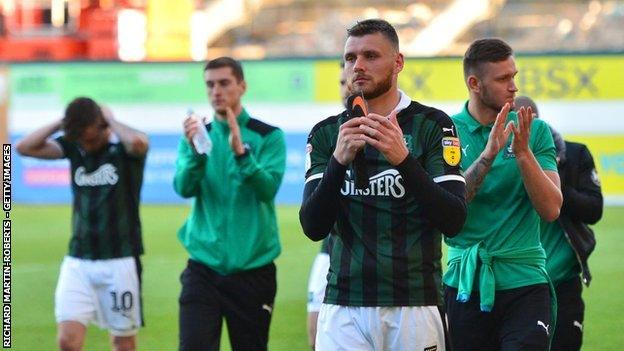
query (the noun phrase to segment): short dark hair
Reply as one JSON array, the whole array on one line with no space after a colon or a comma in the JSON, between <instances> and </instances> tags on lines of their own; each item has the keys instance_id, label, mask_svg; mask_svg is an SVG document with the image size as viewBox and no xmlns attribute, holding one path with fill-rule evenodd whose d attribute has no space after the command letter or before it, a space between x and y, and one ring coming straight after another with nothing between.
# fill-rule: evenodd
<instances>
[{"instance_id":1,"label":"short dark hair","mask_svg":"<svg viewBox=\"0 0 624 351\"><path fill-rule=\"evenodd\" d=\"M399 51L399 41L397 33L394 27L388 22L384 20L380 19L369 19L362 21L358 21L357 23L347 30L348 37L360 37L371 34L380 33L388 39L392 44L395 50Z\"/></svg>"},{"instance_id":2,"label":"short dark hair","mask_svg":"<svg viewBox=\"0 0 624 351\"><path fill-rule=\"evenodd\" d=\"M237 80L239 82L244 80L244 76L242 66L240 62L236 60L231 57L224 56L208 61L204 68L204 72L211 69L216 69L224 67L230 67L234 76Z\"/></svg>"},{"instance_id":3,"label":"short dark hair","mask_svg":"<svg viewBox=\"0 0 624 351\"><path fill-rule=\"evenodd\" d=\"M514 101L515 107L514 109L517 111L522 107L526 108L531 107L534 114L539 115L538 109L536 104L534 100L527 96L517 96Z\"/></svg>"},{"instance_id":4,"label":"short dark hair","mask_svg":"<svg viewBox=\"0 0 624 351\"><path fill-rule=\"evenodd\" d=\"M474 74L478 76L482 74L481 69L483 64L489 62L498 62L506 60L513 55L513 50L507 43L500 39L496 38L486 38L475 40L471 44L465 53L463 59L464 78L466 79L469 75Z\"/></svg>"},{"instance_id":5,"label":"short dark hair","mask_svg":"<svg viewBox=\"0 0 624 351\"><path fill-rule=\"evenodd\" d=\"M99 105L93 100L87 97L77 97L68 104L62 122L62 130L63 128L65 138L70 141L76 141L87 128L97 123L104 123L102 111Z\"/></svg>"}]
</instances>

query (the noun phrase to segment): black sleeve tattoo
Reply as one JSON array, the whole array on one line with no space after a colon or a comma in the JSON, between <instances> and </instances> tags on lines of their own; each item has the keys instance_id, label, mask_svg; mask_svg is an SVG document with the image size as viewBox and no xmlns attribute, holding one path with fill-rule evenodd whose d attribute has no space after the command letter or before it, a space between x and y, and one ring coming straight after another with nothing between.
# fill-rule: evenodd
<instances>
[{"instance_id":1,"label":"black sleeve tattoo","mask_svg":"<svg viewBox=\"0 0 624 351\"><path fill-rule=\"evenodd\" d=\"M493 158L488 158L481 156L468 168L464 175L466 183L466 201L469 202L474 198L477 192L484 180L491 167L493 162Z\"/></svg>"}]
</instances>

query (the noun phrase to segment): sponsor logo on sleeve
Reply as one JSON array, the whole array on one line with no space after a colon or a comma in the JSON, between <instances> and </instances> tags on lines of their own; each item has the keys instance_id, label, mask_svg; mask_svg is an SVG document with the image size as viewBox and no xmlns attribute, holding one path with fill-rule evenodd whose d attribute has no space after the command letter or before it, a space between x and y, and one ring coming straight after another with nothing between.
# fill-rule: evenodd
<instances>
[{"instance_id":1,"label":"sponsor logo on sleeve","mask_svg":"<svg viewBox=\"0 0 624 351\"><path fill-rule=\"evenodd\" d=\"M461 154L460 143L459 138L453 137L443 137L442 140L443 154L443 158L446 163L451 166L457 166L461 159Z\"/></svg>"}]
</instances>

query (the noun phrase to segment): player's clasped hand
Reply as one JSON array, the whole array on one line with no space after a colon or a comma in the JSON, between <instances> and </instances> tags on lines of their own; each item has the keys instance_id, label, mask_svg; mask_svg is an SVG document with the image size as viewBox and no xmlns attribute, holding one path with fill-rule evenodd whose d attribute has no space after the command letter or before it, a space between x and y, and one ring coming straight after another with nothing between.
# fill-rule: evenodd
<instances>
[{"instance_id":1,"label":"player's clasped hand","mask_svg":"<svg viewBox=\"0 0 624 351\"><path fill-rule=\"evenodd\" d=\"M365 142L363 138L365 132L359 127L367 117L360 117L356 118L353 118L342 124L339 131L335 149L333 155L340 164L347 165L351 163L358 151L364 148Z\"/></svg>"},{"instance_id":2,"label":"player's clasped hand","mask_svg":"<svg viewBox=\"0 0 624 351\"><path fill-rule=\"evenodd\" d=\"M522 106L518 112L518 126L512 123L511 125L514 136L512 143L512 149L516 157L521 157L529 152L530 152L529 146L529 142L531 126L534 116L533 112L531 107L525 108Z\"/></svg>"},{"instance_id":3,"label":"player's clasped hand","mask_svg":"<svg viewBox=\"0 0 624 351\"><path fill-rule=\"evenodd\" d=\"M393 112L387 117L372 113L362 119L359 129L364 132L362 137L364 141L381 152L391 165L397 165L404 161L408 155L409 151L406 146L403 137L403 132L400 127L396 116L396 112Z\"/></svg>"}]
</instances>

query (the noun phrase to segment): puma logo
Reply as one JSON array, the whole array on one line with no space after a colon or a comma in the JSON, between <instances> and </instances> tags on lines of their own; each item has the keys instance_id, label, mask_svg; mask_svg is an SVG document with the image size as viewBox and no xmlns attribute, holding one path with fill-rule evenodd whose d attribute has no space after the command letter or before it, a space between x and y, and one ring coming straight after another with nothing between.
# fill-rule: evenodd
<instances>
[{"instance_id":1,"label":"puma logo","mask_svg":"<svg viewBox=\"0 0 624 351\"><path fill-rule=\"evenodd\" d=\"M454 136L454 132L453 128L447 128L443 127L442 129L444 134L446 132L451 132Z\"/></svg>"},{"instance_id":2,"label":"puma logo","mask_svg":"<svg viewBox=\"0 0 624 351\"><path fill-rule=\"evenodd\" d=\"M578 321L574 320L573 322L573 326L574 326L580 329L581 333L583 331L583 327L582 323L581 323Z\"/></svg>"},{"instance_id":3,"label":"puma logo","mask_svg":"<svg viewBox=\"0 0 624 351\"><path fill-rule=\"evenodd\" d=\"M462 153L463 151L464 156L467 156L467 150L469 146L470 145L466 145L466 146L462 148Z\"/></svg>"},{"instance_id":4,"label":"puma logo","mask_svg":"<svg viewBox=\"0 0 624 351\"><path fill-rule=\"evenodd\" d=\"M549 326L547 325L543 322L538 320L537 323L538 326L542 326L545 330L547 335L549 335Z\"/></svg>"}]
</instances>

